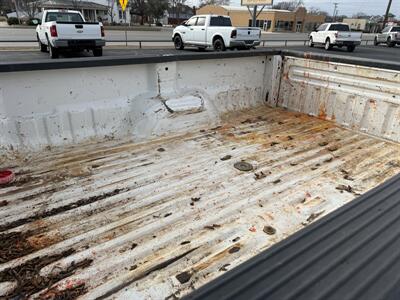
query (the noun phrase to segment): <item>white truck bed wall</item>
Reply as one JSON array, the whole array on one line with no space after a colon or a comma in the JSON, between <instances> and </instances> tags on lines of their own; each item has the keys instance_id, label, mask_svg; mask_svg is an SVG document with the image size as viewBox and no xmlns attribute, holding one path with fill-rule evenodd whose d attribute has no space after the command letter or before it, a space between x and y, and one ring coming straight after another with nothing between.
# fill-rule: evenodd
<instances>
[{"instance_id":1,"label":"white truck bed wall","mask_svg":"<svg viewBox=\"0 0 400 300\"><path fill-rule=\"evenodd\" d=\"M280 55L169 62L163 63L37 71L0 73L0 144L2 149L37 150L43 147L72 144L91 139L131 138L135 141L151 139L162 135L189 132L204 127L217 126L220 122L220 116L227 112L266 104L283 107L333 121L343 126L393 141L400 142L400 117L399 113L400 77L397 71L292 57L285 57L283 61Z\"/></svg>"},{"instance_id":2,"label":"white truck bed wall","mask_svg":"<svg viewBox=\"0 0 400 300\"><path fill-rule=\"evenodd\" d=\"M275 72L280 64L280 56L269 57L257 56L238 59L188 61L104 67L0 73L0 144L3 149L36 150L44 147L76 143L90 139L97 139L130 137L135 140L149 139L169 133L180 133L193 130L203 126L216 126L219 122L219 116L226 112L260 105L265 102L266 95L277 97L278 87L272 84L279 83L279 74ZM272 80L272 76L277 76L277 80Z\"/></svg>"},{"instance_id":3,"label":"white truck bed wall","mask_svg":"<svg viewBox=\"0 0 400 300\"><path fill-rule=\"evenodd\" d=\"M268 103L273 106L278 106L336 122L342 126L396 142L400 142L400 112L399 108L400 98L400 72L389 70L306 59L286 57L283 62L283 69L278 101L273 100Z\"/></svg>"}]
</instances>

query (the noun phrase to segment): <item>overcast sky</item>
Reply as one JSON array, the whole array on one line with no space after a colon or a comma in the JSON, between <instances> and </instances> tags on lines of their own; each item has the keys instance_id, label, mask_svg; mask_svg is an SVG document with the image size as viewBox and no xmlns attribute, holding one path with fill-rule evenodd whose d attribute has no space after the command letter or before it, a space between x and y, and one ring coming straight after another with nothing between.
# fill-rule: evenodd
<instances>
[{"instance_id":1,"label":"overcast sky","mask_svg":"<svg viewBox=\"0 0 400 300\"><path fill-rule=\"evenodd\" d=\"M344 14L350 16L358 12L362 12L367 14L378 15L384 15L388 1L389 0L303 0L306 7L316 7L322 10L326 11L330 14L334 13L333 12L333 3L338 2L339 15ZM391 13L395 14L398 17L400 17L400 0L394 0L391 7ZM231 0L231 5L238 6L240 5L240 0ZM192 5L198 3L198 0L187 0L187 3ZM274 0L274 4L280 2L279 0Z\"/></svg>"}]
</instances>

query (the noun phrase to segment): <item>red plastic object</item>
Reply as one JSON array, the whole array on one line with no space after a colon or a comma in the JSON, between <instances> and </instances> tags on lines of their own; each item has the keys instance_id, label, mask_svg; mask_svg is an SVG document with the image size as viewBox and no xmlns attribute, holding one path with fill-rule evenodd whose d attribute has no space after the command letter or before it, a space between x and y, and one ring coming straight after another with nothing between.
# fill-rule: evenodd
<instances>
[{"instance_id":1,"label":"red plastic object","mask_svg":"<svg viewBox=\"0 0 400 300\"><path fill-rule=\"evenodd\" d=\"M11 183L15 178L15 174L10 170L0 170L0 185Z\"/></svg>"}]
</instances>

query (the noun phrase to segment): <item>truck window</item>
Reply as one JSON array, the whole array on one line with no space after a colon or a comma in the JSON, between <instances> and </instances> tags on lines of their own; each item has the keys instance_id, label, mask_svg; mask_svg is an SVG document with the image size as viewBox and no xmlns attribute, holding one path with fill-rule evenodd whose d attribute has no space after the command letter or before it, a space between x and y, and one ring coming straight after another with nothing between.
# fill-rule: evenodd
<instances>
[{"instance_id":1,"label":"truck window","mask_svg":"<svg viewBox=\"0 0 400 300\"><path fill-rule=\"evenodd\" d=\"M205 22L206 18L204 17L198 17L197 20L196 26L204 26L205 24Z\"/></svg>"},{"instance_id":2,"label":"truck window","mask_svg":"<svg viewBox=\"0 0 400 300\"><path fill-rule=\"evenodd\" d=\"M55 21L59 22L76 23L82 23L84 22L82 18L79 14L75 13L61 12L48 12L46 16L46 18L45 22Z\"/></svg>"},{"instance_id":3,"label":"truck window","mask_svg":"<svg viewBox=\"0 0 400 300\"><path fill-rule=\"evenodd\" d=\"M349 26L345 24L331 24L331 27L330 25L329 31L350 31Z\"/></svg>"},{"instance_id":4,"label":"truck window","mask_svg":"<svg viewBox=\"0 0 400 300\"><path fill-rule=\"evenodd\" d=\"M196 23L197 17L193 17L189 19L186 23L186 25L190 26L194 26Z\"/></svg>"},{"instance_id":5,"label":"truck window","mask_svg":"<svg viewBox=\"0 0 400 300\"><path fill-rule=\"evenodd\" d=\"M400 26L396 26L392 28L391 31L392 32L400 32Z\"/></svg>"},{"instance_id":6,"label":"truck window","mask_svg":"<svg viewBox=\"0 0 400 300\"><path fill-rule=\"evenodd\" d=\"M321 24L317 29L317 31L323 31L327 28L328 24Z\"/></svg>"},{"instance_id":7,"label":"truck window","mask_svg":"<svg viewBox=\"0 0 400 300\"><path fill-rule=\"evenodd\" d=\"M215 26L230 27L232 26L230 18L221 16L217 16L219 17L211 17L210 22L210 26Z\"/></svg>"}]
</instances>

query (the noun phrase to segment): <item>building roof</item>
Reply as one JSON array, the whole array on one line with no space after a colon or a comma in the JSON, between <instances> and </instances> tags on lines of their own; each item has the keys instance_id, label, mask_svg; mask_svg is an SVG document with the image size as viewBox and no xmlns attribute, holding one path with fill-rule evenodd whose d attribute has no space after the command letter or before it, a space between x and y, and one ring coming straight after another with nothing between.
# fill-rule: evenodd
<instances>
[{"instance_id":1,"label":"building roof","mask_svg":"<svg viewBox=\"0 0 400 300\"><path fill-rule=\"evenodd\" d=\"M244 11L248 12L248 8L247 7L239 6L231 6L221 5L220 7L228 11ZM291 11L287 10L273 9L265 8L264 7L263 12L280 12L291 13Z\"/></svg>"},{"instance_id":2,"label":"building roof","mask_svg":"<svg viewBox=\"0 0 400 300\"><path fill-rule=\"evenodd\" d=\"M48 0L46 1L42 1L40 6L44 8L64 8L69 9L73 8L78 9L89 9L104 10L108 10L108 7L94 2L86 1L75 1L75 2L71 0Z\"/></svg>"}]
</instances>

